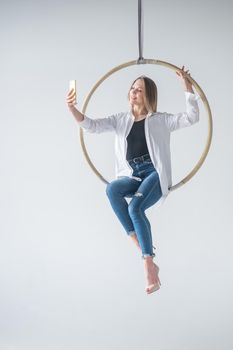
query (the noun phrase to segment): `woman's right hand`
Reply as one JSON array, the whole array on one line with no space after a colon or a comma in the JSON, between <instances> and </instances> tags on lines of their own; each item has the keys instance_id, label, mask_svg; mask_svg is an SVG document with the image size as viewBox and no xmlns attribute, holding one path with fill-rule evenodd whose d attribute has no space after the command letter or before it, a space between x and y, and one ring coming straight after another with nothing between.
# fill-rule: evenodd
<instances>
[{"instance_id":1,"label":"woman's right hand","mask_svg":"<svg viewBox=\"0 0 233 350\"><path fill-rule=\"evenodd\" d=\"M75 107L76 103L76 94L74 90L75 89L70 89L67 95L66 101L69 108L71 112L77 121L80 122L84 120L84 115Z\"/></svg>"},{"instance_id":2,"label":"woman's right hand","mask_svg":"<svg viewBox=\"0 0 233 350\"><path fill-rule=\"evenodd\" d=\"M67 93L66 101L69 108L75 107L76 101L76 94L74 89L70 89L72 90L69 90L68 95Z\"/></svg>"}]
</instances>

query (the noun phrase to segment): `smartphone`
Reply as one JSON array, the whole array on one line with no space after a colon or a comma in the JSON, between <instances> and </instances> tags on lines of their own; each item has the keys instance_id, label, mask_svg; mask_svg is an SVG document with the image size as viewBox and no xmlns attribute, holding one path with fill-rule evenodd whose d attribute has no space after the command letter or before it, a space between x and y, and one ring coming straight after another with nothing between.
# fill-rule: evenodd
<instances>
[{"instance_id":1,"label":"smartphone","mask_svg":"<svg viewBox=\"0 0 233 350\"><path fill-rule=\"evenodd\" d=\"M76 80L70 80L69 85L69 90L74 89L75 93L75 105L77 103L77 99L76 84Z\"/></svg>"}]
</instances>

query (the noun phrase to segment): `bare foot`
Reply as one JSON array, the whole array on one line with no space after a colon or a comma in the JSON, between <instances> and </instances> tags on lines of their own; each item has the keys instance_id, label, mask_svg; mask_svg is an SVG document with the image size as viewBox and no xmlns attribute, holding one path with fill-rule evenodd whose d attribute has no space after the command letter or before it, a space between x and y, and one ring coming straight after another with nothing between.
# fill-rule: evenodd
<instances>
[{"instance_id":1,"label":"bare foot","mask_svg":"<svg viewBox=\"0 0 233 350\"><path fill-rule=\"evenodd\" d=\"M159 267L153 262L153 258L151 257L147 257L143 260L145 260L145 272L147 283L146 291L148 295L154 292L159 289L161 284L158 275L159 271Z\"/></svg>"}]
</instances>

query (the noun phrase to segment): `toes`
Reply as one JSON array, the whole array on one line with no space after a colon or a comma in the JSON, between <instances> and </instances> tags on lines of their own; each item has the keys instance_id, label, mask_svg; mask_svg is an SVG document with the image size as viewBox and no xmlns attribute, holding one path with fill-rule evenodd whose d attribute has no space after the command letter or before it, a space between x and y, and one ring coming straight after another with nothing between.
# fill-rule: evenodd
<instances>
[{"instance_id":1,"label":"toes","mask_svg":"<svg viewBox=\"0 0 233 350\"><path fill-rule=\"evenodd\" d=\"M147 294L150 294L160 289L160 285L158 284L151 284L153 285L149 285L146 289Z\"/></svg>"}]
</instances>

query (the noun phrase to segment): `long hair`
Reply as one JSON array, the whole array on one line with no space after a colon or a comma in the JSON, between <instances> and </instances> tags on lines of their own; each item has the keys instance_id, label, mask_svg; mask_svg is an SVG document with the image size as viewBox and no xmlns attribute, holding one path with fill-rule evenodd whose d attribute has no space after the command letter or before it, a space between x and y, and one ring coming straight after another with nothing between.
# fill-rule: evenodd
<instances>
[{"instance_id":1,"label":"long hair","mask_svg":"<svg viewBox=\"0 0 233 350\"><path fill-rule=\"evenodd\" d=\"M147 112L156 112L157 110L157 100L158 96L157 87L154 81L151 79L145 76L141 76L137 78L136 78L131 85L130 90L134 84L137 80L141 80L143 81L145 90L144 95L144 101ZM129 97L129 92L128 95Z\"/></svg>"}]
</instances>

